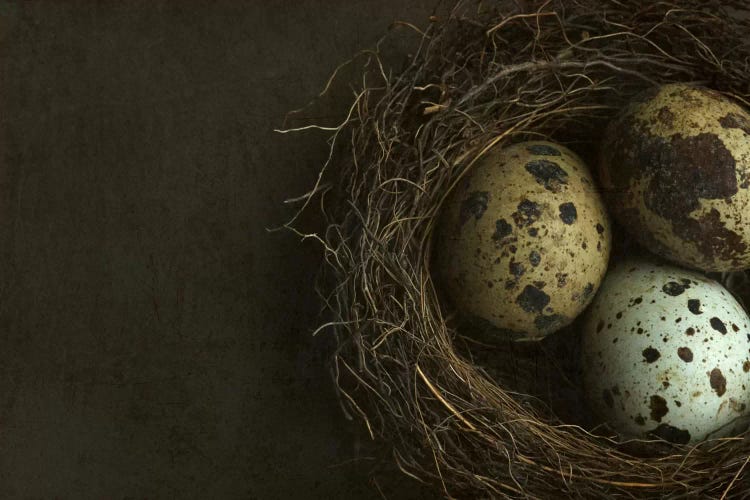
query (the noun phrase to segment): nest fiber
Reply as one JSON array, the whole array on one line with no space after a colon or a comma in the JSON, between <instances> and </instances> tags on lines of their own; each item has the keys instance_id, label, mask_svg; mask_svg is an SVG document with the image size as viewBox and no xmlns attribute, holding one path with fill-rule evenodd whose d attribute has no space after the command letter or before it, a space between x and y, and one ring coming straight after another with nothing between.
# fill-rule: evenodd
<instances>
[{"instance_id":1,"label":"nest fiber","mask_svg":"<svg viewBox=\"0 0 750 500\"><path fill-rule=\"evenodd\" d=\"M566 144L592 162L603 128L634 94L661 83L683 82L710 87L745 105L750 99L750 6L746 2L611 0L512 1L460 3L443 15L432 16L424 28L398 22L388 38L412 33L409 59L398 71L390 71L379 48L361 54L349 65L361 63L352 104L342 125L330 128L331 154L314 189L299 200L304 211L322 209L327 224L323 231L303 235L318 240L326 251L319 291L330 320L317 332L337 339L332 371L344 410L362 422L372 438L390 444L393 460L404 473L439 487L447 497L577 498L741 498L750 490L750 435L711 441L695 447L664 444L635 449L555 409L562 406L531 392L540 365L532 347L505 346L501 351L523 361L511 370L525 376L519 385L480 362L469 345L431 275L431 242L442 200L490 147L529 139L548 139ZM286 226L302 234L294 220Z\"/></svg>"}]
</instances>

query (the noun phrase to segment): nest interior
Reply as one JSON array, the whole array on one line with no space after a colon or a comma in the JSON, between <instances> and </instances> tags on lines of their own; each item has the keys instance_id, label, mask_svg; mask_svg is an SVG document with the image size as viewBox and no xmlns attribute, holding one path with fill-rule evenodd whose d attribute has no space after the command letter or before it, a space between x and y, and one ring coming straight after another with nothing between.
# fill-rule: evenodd
<instances>
[{"instance_id":1,"label":"nest interior","mask_svg":"<svg viewBox=\"0 0 750 500\"><path fill-rule=\"evenodd\" d=\"M345 411L363 422L371 437L389 443L394 461L405 474L439 486L447 497L502 496L540 498L701 497L740 498L750 486L750 434L708 442L695 447L666 444L635 450L590 427L577 388L575 363L561 366L554 359L575 360L575 342L555 340L534 345L485 346L467 339L431 277L431 239L439 209L447 194L485 151L496 145L539 138L562 142L591 160L603 128L635 93L658 84L681 82L709 86L747 105L750 98L750 4L697 0L658 2L639 0L521 0L492 2L460 2L443 15L432 16L426 28L398 22L397 29L412 33L411 55L398 71L388 69L379 46L347 62L358 67L353 99L343 123L329 128L331 153L312 191L299 199L300 211L321 210L327 223L323 231L306 233L297 227L298 216L285 226L303 237L318 240L326 253L318 288L328 319L316 333L336 338L331 370ZM575 339L574 326L563 334Z\"/></svg>"}]
</instances>

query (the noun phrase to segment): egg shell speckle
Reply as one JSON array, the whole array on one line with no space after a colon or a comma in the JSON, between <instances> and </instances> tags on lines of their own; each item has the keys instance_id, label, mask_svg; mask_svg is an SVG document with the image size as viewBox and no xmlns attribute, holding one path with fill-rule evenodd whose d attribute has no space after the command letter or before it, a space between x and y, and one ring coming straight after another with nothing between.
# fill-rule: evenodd
<instances>
[{"instance_id":1,"label":"egg shell speckle","mask_svg":"<svg viewBox=\"0 0 750 500\"><path fill-rule=\"evenodd\" d=\"M750 212L746 209L750 204L750 116L744 108L713 90L679 84L672 84L656 88L640 95L607 129L601 147L600 179L608 197L613 214L630 233L649 250L682 265L708 271L742 270L750 267Z\"/></svg>"},{"instance_id":2,"label":"egg shell speckle","mask_svg":"<svg viewBox=\"0 0 750 500\"><path fill-rule=\"evenodd\" d=\"M741 306L728 291L719 284L697 273L674 267L657 265L643 260L630 260L619 264L610 270L583 321L583 349L584 383L587 398L593 412L625 437L640 438L658 437L681 444L698 442L707 438L733 434L747 419L750 394L750 320Z\"/></svg>"},{"instance_id":3,"label":"egg shell speckle","mask_svg":"<svg viewBox=\"0 0 750 500\"><path fill-rule=\"evenodd\" d=\"M479 160L446 200L438 227L435 269L449 297L464 315L480 319L494 326L501 334L517 339L540 338L570 323L590 302L606 271L611 239L609 219L588 168L574 152L560 145L544 141L532 141L490 150Z\"/></svg>"}]
</instances>

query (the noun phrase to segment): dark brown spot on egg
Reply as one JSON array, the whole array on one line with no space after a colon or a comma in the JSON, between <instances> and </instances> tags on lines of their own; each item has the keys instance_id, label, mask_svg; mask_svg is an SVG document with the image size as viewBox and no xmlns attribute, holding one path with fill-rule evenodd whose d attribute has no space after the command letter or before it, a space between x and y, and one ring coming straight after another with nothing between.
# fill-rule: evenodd
<instances>
[{"instance_id":1,"label":"dark brown spot on egg","mask_svg":"<svg viewBox=\"0 0 750 500\"><path fill-rule=\"evenodd\" d=\"M689 299L688 302L688 310L692 313L697 315L702 314L701 308L701 304L699 299Z\"/></svg>"},{"instance_id":2,"label":"dark brown spot on egg","mask_svg":"<svg viewBox=\"0 0 750 500\"><path fill-rule=\"evenodd\" d=\"M523 227L531 225L538 220L541 215L541 211L539 205L536 203L527 199L523 199L517 206L517 211L512 214L512 217L515 223L519 227Z\"/></svg>"},{"instance_id":3,"label":"dark brown spot on egg","mask_svg":"<svg viewBox=\"0 0 750 500\"><path fill-rule=\"evenodd\" d=\"M664 106L664 107L660 108L657 114L658 120L665 125L669 127L673 127L674 118L675 118L674 114L668 107Z\"/></svg>"},{"instance_id":4,"label":"dark brown spot on egg","mask_svg":"<svg viewBox=\"0 0 750 500\"><path fill-rule=\"evenodd\" d=\"M592 294L594 289L594 285L591 283L587 283L582 292L580 295L579 300L580 302L584 302L588 300Z\"/></svg>"},{"instance_id":5,"label":"dark brown spot on egg","mask_svg":"<svg viewBox=\"0 0 750 500\"><path fill-rule=\"evenodd\" d=\"M612 387L611 390L613 394L619 396L621 395L619 387L616 385Z\"/></svg>"},{"instance_id":6,"label":"dark brown spot on egg","mask_svg":"<svg viewBox=\"0 0 750 500\"><path fill-rule=\"evenodd\" d=\"M681 233L679 226L688 218L688 214L700 207L699 199L722 199L730 197L737 192L735 160L720 138L713 133L702 133L695 136L685 137L678 134L668 140L660 138L644 141L641 153L654 155L646 159L645 169L652 175L646 194L646 205L659 215L674 222L676 232Z\"/></svg>"},{"instance_id":7,"label":"dark brown spot on egg","mask_svg":"<svg viewBox=\"0 0 750 500\"><path fill-rule=\"evenodd\" d=\"M538 234L538 230L539 229L531 227L533 228L529 228L527 232L532 237L536 237Z\"/></svg>"},{"instance_id":8,"label":"dark brown spot on egg","mask_svg":"<svg viewBox=\"0 0 750 500\"><path fill-rule=\"evenodd\" d=\"M617 320L618 319L621 319L623 314L622 312L618 312L616 315Z\"/></svg>"},{"instance_id":9,"label":"dark brown spot on egg","mask_svg":"<svg viewBox=\"0 0 750 500\"><path fill-rule=\"evenodd\" d=\"M688 327L685 332L687 336L693 336L695 333L695 329L692 327Z\"/></svg>"},{"instance_id":10,"label":"dark brown spot on egg","mask_svg":"<svg viewBox=\"0 0 750 500\"><path fill-rule=\"evenodd\" d=\"M493 240L499 242L511 235L512 231L512 226L504 219L497 219L495 225L496 227L492 237Z\"/></svg>"},{"instance_id":11,"label":"dark brown spot on egg","mask_svg":"<svg viewBox=\"0 0 750 500\"><path fill-rule=\"evenodd\" d=\"M576 221L577 217L577 211L575 205L571 202L567 202L559 205L559 214L560 218L565 224L570 225Z\"/></svg>"},{"instance_id":12,"label":"dark brown spot on egg","mask_svg":"<svg viewBox=\"0 0 750 500\"><path fill-rule=\"evenodd\" d=\"M644 426L646 422L643 416L639 414L634 418L634 422L638 425L640 426Z\"/></svg>"},{"instance_id":13,"label":"dark brown spot on egg","mask_svg":"<svg viewBox=\"0 0 750 500\"><path fill-rule=\"evenodd\" d=\"M463 226L472 216L476 220L480 220L487 208L489 200L489 192L483 191L476 191L469 194L467 198L462 202L459 215L461 226Z\"/></svg>"},{"instance_id":14,"label":"dark brown spot on egg","mask_svg":"<svg viewBox=\"0 0 750 500\"><path fill-rule=\"evenodd\" d=\"M671 281L663 285L662 289L665 294L672 296L678 296L684 292L686 288L689 288L689 285L687 285L673 281Z\"/></svg>"},{"instance_id":15,"label":"dark brown spot on egg","mask_svg":"<svg viewBox=\"0 0 750 500\"><path fill-rule=\"evenodd\" d=\"M534 177L537 183L543 185L548 190L555 193L560 191L562 185L567 185L568 181L568 175L566 171L562 169L558 163L544 159L536 159L529 162L525 165L525 169Z\"/></svg>"},{"instance_id":16,"label":"dark brown spot on egg","mask_svg":"<svg viewBox=\"0 0 750 500\"><path fill-rule=\"evenodd\" d=\"M595 227L597 231L598 234L603 234L605 229L603 225L601 223L597 223Z\"/></svg>"},{"instance_id":17,"label":"dark brown spot on egg","mask_svg":"<svg viewBox=\"0 0 750 500\"><path fill-rule=\"evenodd\" d=\"M750 372L750 360L747 360L743 362L743 370L745 373Z\"/></svg>"},{"instance_id":18,"label":"dark brown spot on egg","mask_svg":"<svg viewBox=\"0 0 750 500\"><path fill-rule=\"evenodd\" d=\"M679 358L683 360L684 362L688 363L693 361L693 354L690 348L686 347L679 347L677 351Z\"/></svg>"},{"instance_id":19,"label":"dark brown spot on egg","mask_svg":"<svg viewBox=\"0 0 750 500\"><path fill-rule=\"evenodd\" d=\"M715 392L720 398L726 391L726 380L719 368L714 368L709 375L710 385Z\"/></svg>"},{"instance_id":20,"label":"dark brown spot on egg","mask_svg":"<svg viewBox=\"0 0 750 500\"><path fill-rule=\"evenodd\" d=\"M739 129L746 133L746 134L750 135L750 123L747 117L741 115L736 113L730 113L719 120L720 125L724 128L734 128Z\"/></svg>"},{"instance_id":21,"label":"dark brown spot on egg","mask_svg":"<svg viewBox=\"0 0 750 500\"><path fill-rule=\"evenodd\" d=\"M521 293L516 297L516 302L524 311L538 314L542 312L544 308L550 302L550 298L546 293L531 285L527 285Z\"/></svg>"},{"instance_id":22,"label":"dark brown spot on egg","mask_svg":"<svg viewBox=\"0 0 750 500\"><path fill-rule=\"evenodd\" d=\"M745 403L742 403L738 401L734 398L730 398L729 401L730 406L732 410L738 413L741 413L745 411L746 407L747 407Z\"/></svg>"},{"instance_id":23,"label":"dark brown spot on egg","mask_svg":"<svg viewBox=\"0 0 750 500\"><path fill-rule=\"evenodd\" d=\"M602 331L605 325L604 321L602 320L600 320L597 325L596 328L596 332L598 333Z\"/></svg>"},{"instance_id":24,"label":"dark brown spot on egg","mask_svg":"<svg viewBox=\"0 0 750 500\"><path fill-rule=\"evenodd\" d=\"M536 155L549 156L561 156L561 152L557 149L549 145L545 144L533 144L526 147L527 151L531 153Z\"/></svg>"},{"instance_id":25,"label":"dark brown spot on egg","mask_svg":"<svg viewBox=\"0 0 750 500\"><path fill-rule=\"evenodd\" d=\"M682 405L682 403L680 401L676 400L674 400L674 404L678 407L681 407Z\"/></svg>"},{"instance_id":26,"label":"dark brown spot on egg","mask_svg":"<svg viewBox=\"0 0 750 500\"><path fill-rule=\"evenodd\" d=\"M525 272L525 268L523 264L512 260L509 264L509 270L512 275L518 280Z\"/></svg>"},{"instance_id":27,"label":"dark brown spot on egg","mask_svg":"<svg viewBox=\"0 0 750 500\"><path fill-rule=\"evenodd\" d=\"M648 347L642 351L642 354L645 362L650 363L654 362L660 358L660 352L652 347Z\"/></svg>"},{"instance_id":28,"label":"dark brown spot on egg","mask_svg":"<svg viewBox=\"0 0 750 500\"><path fill-rule=\"evenodd\" d=\"M543 281L534 281L533 284L535 287L541 290L543 290L546 285L547 284Z\"/></svg>"},{"instance_id":29,"label":"dark brown spot on egg","mask_svg":"<svg viewBox=\"0 0 750 500\"><path fill-rule=\"evenodd\" d=\"M686 430L662 423L657 427L649 432L648 434L658 438L662 439L671 443L684 445L689 443L691 438L690 433Z\"/></svg>"},{"instance_id":30,"label":"dark brown spot on egg","mask_svg":"<svg viewBox=\"0 0 750 500\"><path fill-rule=\"evenodd\" d=\"M732 323L731 325L732 329L734 332L738 332L740 329L736 324Z\"/></svg>"},{"instance_id":31,"label":"dark brown spot on egg","mask_svg":"<svg viewBox=\"0 0 750 500\"><path fill-rule=\"evenodd\" d=\"M709 213L701 216L697 219L689 218L685 219L680 231L675 231L683 240L694 242L708 263L716 259L726 260L737 266L741 265L741 256L745 253L747 246L741 235L725 227L718 210L712 208Z\"/></svg>"},{"instance_id":32,"label":"dark brown spot on egg","mask_svg":"<svg viewBox=\"0 0 750 500\"><path fill-rule=\"evenodd\" d=\"M529 261L533 267L537 267L539 265L541 260L541 256L538 251L534 250L532 250L529 255Z\"/></svg>"},{"instance_id":33,"label":"dark brown spot on egg","mask_svg":"<svg viewBox=\"0 0 750 500\"><path fill-rule=\"evenodd\" d=\"M557 273L556 276L557 281L557 285L560 289L566 285L567 281L568 274L566 273Z\"/></svg>"},{"instance_id":34,"label":"dark brown spot on egg","mask_svg":"<svg viewBox=\"0 0 750 500\"><path fill-rule=\"evenodd\" d=\"M661 418L665 416L669 412L667 405L666 400L660 396L656 395L652 395L650 398L649 407L651 411L650 413L651 419L657 422L661 422Z\"/></svg>"},{"instance_id":35,"label":"dark brown spot on egg","mask_svg":"<svg viewBox=\"0 0 750 500\"><path fill-rule=\"evenodd\" d=\"M717 317L712 317L710 320L710 324L713 329L723 334L727 334L727 330L725 325L723 321L722 321Z\"/></svg>"}]
</instances>

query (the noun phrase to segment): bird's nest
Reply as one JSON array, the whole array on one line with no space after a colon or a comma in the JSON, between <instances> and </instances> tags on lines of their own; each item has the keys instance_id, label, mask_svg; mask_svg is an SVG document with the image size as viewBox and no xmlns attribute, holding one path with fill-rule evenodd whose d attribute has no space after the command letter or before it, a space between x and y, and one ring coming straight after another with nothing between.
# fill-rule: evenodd
<instances>
[{"instance_id":1,"label":"bird's nest","mask_svg":"<svg viewBox=\"0 0 750 500\"><path fill-rule=\"evenodd\" d=\"M575 386L576 363L554 362L574 358L576 326L539 344L488 346L467 339L432 280L431 241L442 200L489 147L529 139L552 139L591 159L606 124L636 92L661 83L684 82L709 86L745 104L750 98L750 5L741 1L677 0L666 2L642 0L519 0L491 2L463 1L444 15L431 16L426 28L398 23L417 34L406 64L396 72L387 67L378 48L360 54L361 67L349 113L341 126L330 128L331 154L313 190L299 200L302 212L321 209L326 218L325 230L304 235L293 218L287 227L322 244L325 256L319 290L329 318L319 331L337 339L332 371L345 411L362 421L373 438L390 443L393 458L404 473L438 486L449 497L605 498L636 497L741 498L750 487L750 435L708 442L695 447L663 444L638 446L614 440L606 431L588 427Z\"/></svg>"}]
</instances>

